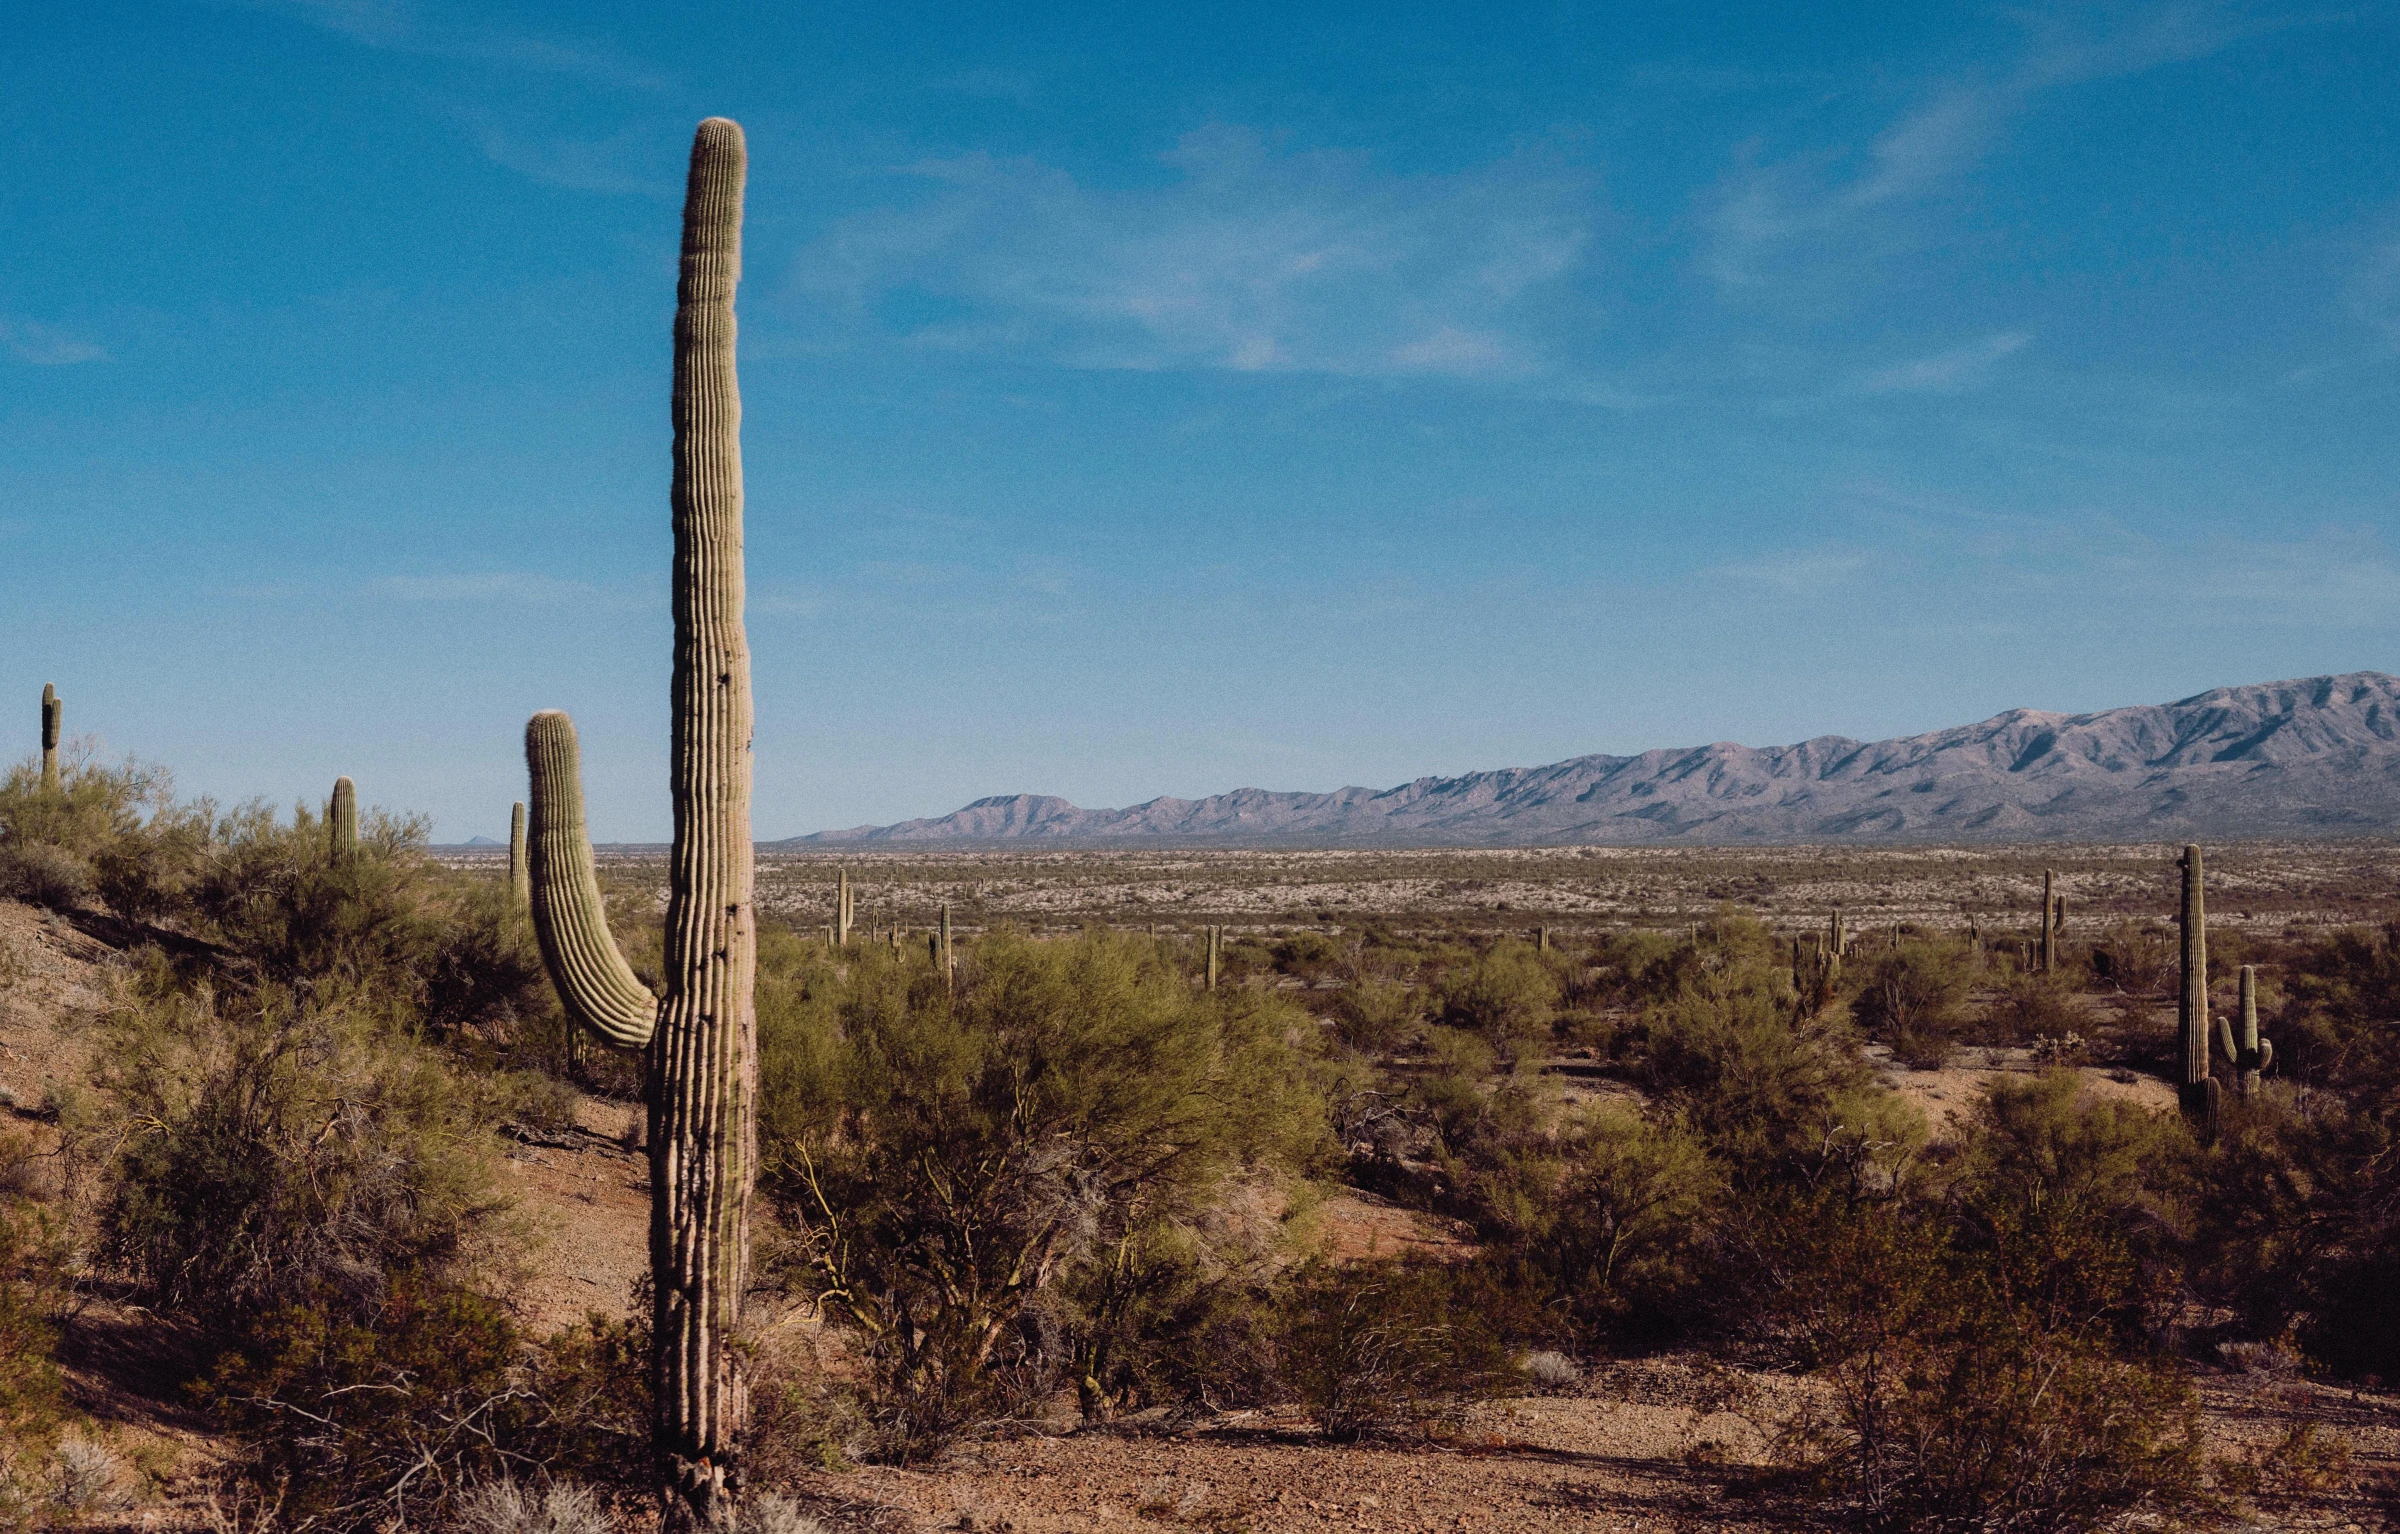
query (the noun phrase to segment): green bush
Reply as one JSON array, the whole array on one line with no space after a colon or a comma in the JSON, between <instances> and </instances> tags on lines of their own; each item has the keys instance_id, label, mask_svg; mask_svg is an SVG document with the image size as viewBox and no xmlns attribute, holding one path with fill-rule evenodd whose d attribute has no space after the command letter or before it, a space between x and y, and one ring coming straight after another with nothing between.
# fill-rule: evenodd
<instances>
[{"instance_id":1,"label":"green bush","mask_svg":"<svg viewBox=\"0 0 2400 1534\"><path fill-rule=\"evenodd\" d=\"M1350 1048L1371 1055L1388 1055L1400 1051L1414 1040L1424 1019L1424 995L1403 981L1369 977L1345 987L1333 1004L1332 1013L1340 1039Z\"/></svg>"},{"instance_id":2,"label":"green bush","mask_svg":"<svg viewBox=\"0 0 2400 1534\"><path fill-rule=\"evenodd\" d=\"M1711 991L1691 990L1644 1015L1641 1077L1668 1110L1677 1114L1722 1158L1738 1185L1781 1176L1794 1162L1814 1160L1831 1140L1863 1141L1905 1147L1922 1138L1922 1128L1894 1095L1876 1085L1846 1029L1829 1019L1794 1019L1764 972L1754 972Z\"/></svg>"},{"instance_id":3,"label":"green bush","mask_svg":"<svg viewBox=\"0 0 2400 1534\"><path fill-rule=\"evenodd\" d=\"M1970 956L1961 944L1946 940L1912 938L1863 967L1852 1005L1853 1018L1871 1037L1891 1048L1898 1059L1913 1065L1935 1069L1946 1059L1961 1022L1968 991Z\"/></svg>"},{"instance_id":4,"label":"green bush","mask_svg":"<svg viewBox=\"0 0 2400 1534\"><path fill-rule=\"evenodd\" d=\"M1007 1414L1053 1385L1073 1362L1077 1341L1056 1331L1055 1291L1091 1267L1154 1251L1213 1204L1228 1178L1254 1168L1301 1168L1327 1153L1322 1103L1310 1080L1315 1024L1288 1004L1256 991L1198 995L1142 943L1095 932L1069 942L1037 943L1003 936L979 941L957 992L929 967L872 958L761 990L762 1155L775 1199L804 1239L806 1283L861 1337L871 1367L867 1406L891 1458L921 1457L969 1422ZM1142 1302L1135 1284L1098 1302L1121 1308ZM1104 1314L1089 1323L1103 1334L1118 1324ZM1145 1266L1164 1280L1174 1263Z\"/></svg>"},{"instance_id":5,"label":"green bush","mask_svg":"<svg viewBox=\"0 0 2400 1534\"><path fill-rule=\"evenodd\" d=\"M155 970L109 1018L96 1072L111 1104L118 1145L100 1214L103 1253L133 1280L147 1303L221 1329L237 1328L254 1314L339 1293L366 1310L395 1273L433 1279L469 1271L497 1236L503 1205L490 1165L491 1103L452 1078L428 1051L384 1035L344 1005L305 1005L272 988L221 1002L206 990L182 994Z\"/></svg>"},{"instance_id":6,"label":"green bush","mask_svg":"<svg viewBox=\"0 0 2400 1534\"><path fill-rule=\"evenodd\" d=\"M1529 944L1503 939L1462 969L1444 977L1439 993L1441 1017L1445 1024L1480 1034L1509 1056L1536 1048L1547 1041L1560 997L1559 982L1550 965Z\"/></svg>"}]
</instances>

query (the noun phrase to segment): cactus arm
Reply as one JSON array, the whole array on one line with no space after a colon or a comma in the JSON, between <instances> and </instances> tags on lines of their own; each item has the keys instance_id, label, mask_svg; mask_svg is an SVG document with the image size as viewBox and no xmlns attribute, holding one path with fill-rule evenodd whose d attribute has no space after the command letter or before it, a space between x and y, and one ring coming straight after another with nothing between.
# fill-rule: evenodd
<instances>
[{"instance_id":1,"label":"cactus arm","mask_svg":"<svg viewBox=\"0 0 2400 1534\"><path fill-rule=\"evenodd\" d=\"M658 1001L624 961L609 930L586 830L580 782L578 741L570 718L560 711L534 714L525 733L532 806L527 841L532 918L545 964L571 1021L622 1047L642 1047L650 1041L658 1013Z\"/></svg>"},{"instance_id":2,"label":"cactus arm","mask_svg":"<svg viewBox=\"0 0 2400 1534\"><path fill-rule=\"evenodd\" d=\"M2262 1039L2258 1043L2255 1073L2260 1074L2271 1072L2274 1059L2274 1048L2271 1041Z\"/></svg>"}]
</instances>

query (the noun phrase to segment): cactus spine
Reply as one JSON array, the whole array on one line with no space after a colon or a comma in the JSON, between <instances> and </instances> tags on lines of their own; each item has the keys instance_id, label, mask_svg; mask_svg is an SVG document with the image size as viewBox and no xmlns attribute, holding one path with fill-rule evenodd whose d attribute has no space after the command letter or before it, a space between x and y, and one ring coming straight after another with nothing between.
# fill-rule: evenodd
<instances>
[{"instance_id":1,"label":"cactus spine","mask_svg":"<svg viewBox=\"0 0 2400 1534\"><path fill-rule=\"evenodd\" d=\"M345 862L354 858L358 850L359 826L355 785L349 776L340 776L335 782L328 810L328 826L330 853L335 862Z\"/></svg>"},{"instance_id":2,"label":"cactus spine","mask_svg":"<svg viewBox=\"0 0 2400 1534\"><path fill-rule=\"evenodd\" d=\"M2179 1094L2181 1110L2203 1140L2213 1140L2217 1127L2219 1092L2210 1072L2210 1050L2204 891L2201 848L2187 844L2178 863L2182 872L2179 1019L2182 1072Z\"/></svg>"},{"instance_id":3,"label":"cactus spine","mask_svg":"<svg viewBox=\"0 0 2400 1534\"><path fill-rule=\"evenodd\" d=\"M52 684L45 683L41 700L40 731L41 749L40 788L46 792L56 792L61 787L58 755L63 719L63 703Z\"/></svg>"},{"instance_id":4,"label":"cactus spine","mask_svg":"<svg viewBox=\"0 0 2400 1534\"><path fill-rule=\"evenodd\" d=\"M509 858L508 877L512 901L519 910L529 909L531 894L528 860L526 806L522 801L512 804L509 843Z\"/></svg>"},{"instance_id":5,"label":"cactus spine","mask_svg":"<svg viewBox=\"0 0 2400 1534\"><path fill-rule=\"evenodd\" d=\"M674 829L664 955L666 997L654 999L633 975L608 934L584 827L575 736L565 714L538 713L528 725L535 919L546 961L571 1015L617 1044L647 1045L653 1301L653 1444L669 1530L728 1526L748 1393L736 1339L748 1264L747 1210L755 1178L754 856L750 822L752 698L743 612L742 499L734 310L746 152L740 128L726 119L708 119L695 133L687 189L674 335L671 753Z\"/></svg>"}]
</instances>

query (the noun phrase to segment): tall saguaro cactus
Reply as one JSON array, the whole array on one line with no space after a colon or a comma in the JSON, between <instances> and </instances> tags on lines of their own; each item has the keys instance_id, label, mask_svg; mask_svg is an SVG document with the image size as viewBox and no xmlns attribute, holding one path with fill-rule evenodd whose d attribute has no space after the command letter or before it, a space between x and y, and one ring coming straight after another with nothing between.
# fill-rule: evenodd
<instances>
[{"instance_id":1,"label":"tall saguaro cactus","mask_svg":"<svg viewBox=\"0 0 2400 1534\"><path fill-rule=\"evenodd\" d=\"M936 940L936 955L937 965L945 977L955 977L956 964L950 903L944 902L940 908L938 934Z\"/></svg>"},{"instance_id":2,"label":"tall saguaro cactus","mask_svg":"<svg viewBox=\"0 0 2400 1534\"><path fill-rule=\"evenodd\" d=\"M755 1177L754 854L750 822L752 698L743 609L742 487L734 319L746 150L738 125L714 118L699 125L690 161L674 334L671 752L674 828L664 954L665 997L654 999L625 963L607 930L583 819L574 728L563 713L538 713L528 725L535 920L546 962L571 1016L617 1044L647 1046L653 1300L653 1442L670 1529L722 1528L730 1523L748 1391L737 1337L749 1255L747 1213Z\"/></svg>"},{"instance_id":3,"label":"tall saguaro cactus","mask_svg":"<svg viewBox=\"0 0 2400 1534\"><path fill-rule=\"evenodd\" d=\"M1212 993L1218 988L1222 941L1222 927L1212 924L1205 928L1205 989Z\"/></svg>"},{"instance_id":4,"label":"tall saguaro cactus","mask_svg":"<svg viewBox=\"0 0 2400 1534\"><path fill-rule=\"evenodd\" d=\"M60 786L58 756L63 720L63 703L52 684L45 683L41 700L40 729L41 752L40 785L45 792L56 792Z\"/></svg>"},{"instance_id":5,"label":"tall saguaro cactus","mask_svg":"<svg viewBox=\"0 0 2400 1534\"><path fill-rule=\"evenodd\" d=\"M359 823L355 784L347 775L336 778L328 808L328 832L330 853L335 862L347 862L356 856L359 840Z\"/></svg>"},{"instance_id":6,"label":"tall saguaro cactus","mask_svg":"<svg viewBox=\"0 0 2400 1534\"><path fill-rule=\"evenodd\" d=\"M512 804L508 852L509 856L508 877L512 902L520 909L530 908L530 876L528 860L526 806L522 801Z\"/></svg>"},{"instance_id":7,"label":"tall saguaro cactus","mask_svg":"<svg viewBox=\"0 0 2400 1534\"><path fill-rule=\"evenodd\" d=\"M845 868L837 869L836 905L834 929L834 942L837 947L847 947L854 918L854 893Z\"/></svg>"},{"instance_id":8,"label":"tall saguaro cactus","mask_svg":"<svg viewBox=\"0 0 2400 1534\"><path fill-rule=\"evenodd\" d=\"M2045 975L2054 972L2056 965L2058 935L2055 920L2057 897L2054 893L2054 871L2044 870L2040 936L2040 968Z\"/></svg>"},{"instance_id":9,"label":"tall saguaro cactus","mask_svg":"<svg viewBox=\"0 0 2400 1534\"><path fill-rule=\"evenodd\" d=\"M2213 1139L2217 1128L2219 1092L2210 1072L2210 1053L2206 933L2202 854L2199 845L2186 845L2178 865L2182 871L2180 973L2178 1012L2182 1068L2179 1101L2183 1112L2203 1139Z\"/></svg>"}]
</instances>

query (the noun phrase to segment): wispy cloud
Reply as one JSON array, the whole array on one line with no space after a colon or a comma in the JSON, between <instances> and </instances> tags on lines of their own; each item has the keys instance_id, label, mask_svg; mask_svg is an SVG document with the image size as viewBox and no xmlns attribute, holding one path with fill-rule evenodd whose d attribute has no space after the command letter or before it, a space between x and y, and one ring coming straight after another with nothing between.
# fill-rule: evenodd
<instances>
[{"instance_id":1,"label":"wispy cloud","mask_svg":"<svg viewBox=\"0 0 2400 1534\"><path fill-rule=\"evenodd\" d=\"M1819 147L1774 158L1753 143L1705 201L1706 267L1719 282L1739 287L1765 281L1789 250L1838 236L1850 238L1869 216L1892 213L1946 189L1995 147L2010 124L2052 91L2089 82L2138 74L2167 64L2201 58L2275 24L2239 15L2230 5L2198 0L2130 8L2082 7L2056 17L2025 18L2029 41L2014 65L1986 79L1946 82L1926 88L1917 101L1861 146Z\"/></svg>"},{"instance_id":2,"label":"wispy cloud","mask_svg":"<svg viewBox=\"0 0 2400 1534\"><path fill-rule=\"evenodd\" d=\"M574 77L591 83L645 91L665 89L671 80L596 43L500 26L469 9L454 9L413 0L228 0L239 8L269 13L322 29L369 48L459 60Z\"/></svg>"},{"instance_id":3,"label":"wispy cloud","mask_svg":"<svg viewBox=\"0 0 2400 1534\"><path fill-rule=\"evenodd\" d=\"M39 366L60 366L106 360L108 355L102 347L58 328L37 322L0 318L0 345L20 361Z\"/></svg>"},{"instance_id":4,"label":"wispy cloud","mask_svg":"<svg viewBox=\"0 0 2400 1534\"><path fill-rule=\"evenodd\" d=\"M646 175L643 170L656 163L658 135L640 129L630 130L599 141L527 137L511 132L486 115L473 113L465 119L487 158L503 167L544 183L582 191L673 199L681 196L682 186L670 175Z\"/></svg>"},{"instance_id":5,"label":"wispy cloud","mask_svg":"<svg viewBox=\"0 0 2400 1534\"><path fill-rule=\"evenodd\" d=\"M583 582L519 572L493 572L384 577L373 582L370 589L388 598L408 603L515 604L550 607L581 606L615 609L633 605L627 594L608 591Z\"/></svg>"},{"instance_id":6,"label":"wispy cloud","mask_svg":"<svg viewBox=\"0 0 2400 1534\"><path fill-rule=\"evenodd\" d=\"M1847 548L1831 547L1761 556L1703 571L1699 578L1704 581L1722 580L1765 588L1792 598L1822 597L1852 582L1870 567L1867 555Z\"/></svg>"},{"instance_id":7,"label":"wispy cloud","mask_svg":"<svg viewBox=\"0 0 2400 1534\"><path fill-rule=\"evenodd\" d=\"M1525 377L1546 364L1525 306L1586 258L1596 204L1588 175L1538 150L1455 175L1390 175L1359 154L1324 150L1283 153L1249 130L1218 126L1187 135L1164 160L1176 176L1161 187L1099 191L1041 163L974 155L905 167L920 193L913 203L850 218L798 259L795 284L932 346L1038 349L1070 365L1100 368L1215 368L1376 376Z\"/></svg>"},{"instance_id":8,"label":"wispy cloud","mask_svg":"<svg viewBox=\"0 0 2400 1534\"><path fill-rule=\"evenodd\" d=\"M1984 381L1996 363L2022 349L2031 339L2027 332L2011 331L1994 334L1978 341L1933 355L1863 371L1852 379L1849 392L1871 395L1902 393L1954 393Z\"/></svg>"}]
</instances>

